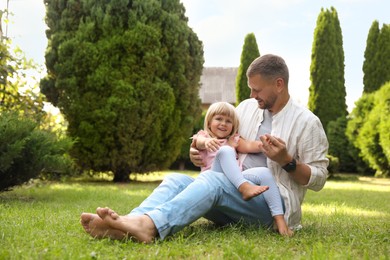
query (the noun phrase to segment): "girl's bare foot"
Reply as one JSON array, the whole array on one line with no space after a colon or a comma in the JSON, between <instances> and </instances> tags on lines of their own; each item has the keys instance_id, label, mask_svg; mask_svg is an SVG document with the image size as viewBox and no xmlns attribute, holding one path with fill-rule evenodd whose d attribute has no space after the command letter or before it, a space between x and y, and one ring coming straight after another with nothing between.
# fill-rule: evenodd
<instances>
[{"instance_id":1,"label":"girl's bare foot","mask_svg":"<svg viewBox=\"0 0 390 260\"><path fill-rule=\"evenodd\" d=\"M113 229L105 223L104 222L98 215L90 213L82 213L80 217L80 222L84 230L93 237L96 238L109 238L119 240L125 239L126 235L123 231Z\"/></svg>"},{"instance_id":2,"label":"girl's bare foot","mask_svg":"<svg viewBox=\"0 0 390 260\"><path fill-rule=\"evenodd\" d=\"M273 217L278 231L280 235L290 237L294 235L294 232L288 227L283 215L277 215Z\"/></svg>"},{"instance_id":3,"label":"girl's bare foot","mask_svg":"<svg viewBox=\"0 0 390 260\"><path fill-rule=\"evenodd\" d=\"M97 208L97 212L98 216L102 219L104 223L110 227L115 230L119 230L124 233L129 237L137 241L145 243L151 243L157 235L157 230L154 223L150 217L146 215L132 216L120 216L114 211L108 208Z\"/></svg>"},{"instance_id":4,"label":"girl's bare foot","mask_svg":"<svg viewBox=\"0 0 390 260\"><path fill-rule=\"evenodd\" d=\"M260 186L251 184L247 182L244 182L244 183L240 185L238 190L242 195L243 199L247 201L254 197L259 195L265 191L269 189L269 187L267 186Z\"/></svg>"}]
</instances>

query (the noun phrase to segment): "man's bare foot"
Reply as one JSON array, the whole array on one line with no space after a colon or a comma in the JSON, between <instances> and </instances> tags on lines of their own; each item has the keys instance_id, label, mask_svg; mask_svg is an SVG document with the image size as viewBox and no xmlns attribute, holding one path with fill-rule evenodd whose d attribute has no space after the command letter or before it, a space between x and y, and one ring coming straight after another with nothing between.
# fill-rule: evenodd
<instances>
[{"instance_id":1,"label":"man's bare foot","mask_svg":"<svg viewBox=\"0 0 390 260\"><path fill-rule=\"evenodd\" d=\"M238 190L242 195L243 199L247 201L254 197L259 195L265 191L269 189L269 187L267 186L260 186L251 184L247 182L244 182L244 183L240 185Z\"/></svg>"},{"instance_id":2,"label":"man's bare foot","mask_svg":"<svg viewBox=\"0 0 390 260\"><path fill-rule=\"evenodd\" d=\"M82 213L80 217L80 222L85 231L93 237L96 238L109 238L119 240L125 239L126 235L123 231L113 229L105 223L104 222L98 215L89 213Z\"/></svg>"},{"instance_id":3,"label":"man's bare foot","mask_svg":"<svg viewBox=\"0 0 390 260\"><path fill-rule=\"evenodd\" d=\"M154 223L150 217L146 215L132 216L120 216L114 211L108 208L97 208L97 213L106 225L110 227L115 230L119 230L124 233L130 238L134 239L137 241L145 243L151 243L157 235L157 230Z\"/></svg>"}]
</instances>

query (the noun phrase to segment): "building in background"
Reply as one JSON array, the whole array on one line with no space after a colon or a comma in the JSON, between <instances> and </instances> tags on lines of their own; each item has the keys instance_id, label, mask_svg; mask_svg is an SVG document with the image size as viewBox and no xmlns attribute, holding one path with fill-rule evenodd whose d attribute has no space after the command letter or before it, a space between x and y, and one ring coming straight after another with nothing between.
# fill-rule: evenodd
<instances>
[{"instance_id":1,"label":"building in background","mask_svg":"<svg viewBox=\"0 0 390 260\"><path fill-rule=\"evenodd\" d=\"M201 78L201 85L200 89L199 94L202 104L202 109L207 109L211 104L215 102L224 101L230 103L234 105L236 101L235 87L236 83L236 79L238 68L228 67L204 67Z\"/></svg>"}]
</instances>

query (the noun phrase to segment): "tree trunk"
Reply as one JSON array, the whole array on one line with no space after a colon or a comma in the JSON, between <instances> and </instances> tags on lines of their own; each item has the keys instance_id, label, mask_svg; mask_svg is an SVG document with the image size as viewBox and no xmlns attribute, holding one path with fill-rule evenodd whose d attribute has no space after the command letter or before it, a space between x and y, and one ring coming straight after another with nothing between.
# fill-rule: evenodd
<instances>
[{"instance_id":1,"label":"tree trunk","mask_svg":"<svg viewBox=\"0 0 390 260\"><path fill-rule=\"evenodd\" d=\"M117 170L119 171L114 172L114 177L113 182L126 182L126 183L130 182L130 173L126 172L128 171L121 170Z\"/></svg>"}]
</instances>

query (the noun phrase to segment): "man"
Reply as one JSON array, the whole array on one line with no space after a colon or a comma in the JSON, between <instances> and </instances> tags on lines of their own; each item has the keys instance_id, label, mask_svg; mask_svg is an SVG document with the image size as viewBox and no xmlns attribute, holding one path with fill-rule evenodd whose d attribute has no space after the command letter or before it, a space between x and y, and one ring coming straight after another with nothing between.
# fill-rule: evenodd
<instances>
[{"instance_id":1,"label":"man","mask_svg":"<svg viewBox=\"0 0 390 260\"><path fill-rule=\"evenodd\" d=\"M301 229L301 206L307 189L318 191L322 189L326 181L328 161L326 157L328 144L324 131L319 119L307 109L296 104L290 97L288 87L289 74L287 66L281 57L269 54L260 57L253 61L247 71L248 85L251 90L250 99L243 101L237 108L240 120L239 134L245 139L252 140L259 138L263 142L264 152L260 154L239 155L247 174L256 174L256 167L269 167L273 173L285 205L285 219L292 230ZM245 223L256 224L271 228L273 220L268 207L262 195L255 197L249 201L244 201L240 194L221 172L205 171L195 179L181 174L168 175L164 180L143 203L126 216L120 216L109 208L97 208L97 214L85 213L81 214L81 223L86 232L97 238L109 237L115 239L130 237L138 241L148 243L158 237L162 239L179 231L199 218L204 217L219 225L224 225L241 221ZM201 165L198 151L192 147L190 152L191 158L195 165Z\"/></svg>"}]
</instances>

